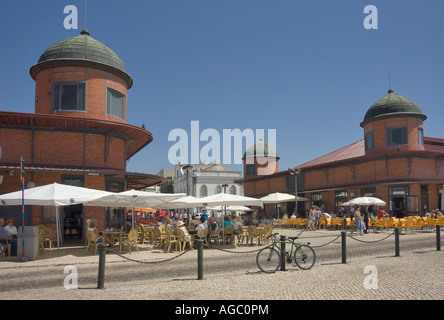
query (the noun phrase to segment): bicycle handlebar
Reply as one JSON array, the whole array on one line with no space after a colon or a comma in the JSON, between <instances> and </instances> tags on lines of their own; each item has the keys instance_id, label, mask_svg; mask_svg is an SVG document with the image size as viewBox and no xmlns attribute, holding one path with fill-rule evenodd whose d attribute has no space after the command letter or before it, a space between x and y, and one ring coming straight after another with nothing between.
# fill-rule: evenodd
<instances>
[{"instance_id":1,"label":"bicycle handlebar","mask_svg":"<svg viewBox=\"0 0 444 320\"><path fill-rule=\"evenodd\" d=\"M268 236L267 235L267 239L271 237L277 237L275 236L279 235L279 233L276 233L272 234ZM287 238L293 241L299 238L297 237L289 237Z\"/></svg>"}]
</instances>

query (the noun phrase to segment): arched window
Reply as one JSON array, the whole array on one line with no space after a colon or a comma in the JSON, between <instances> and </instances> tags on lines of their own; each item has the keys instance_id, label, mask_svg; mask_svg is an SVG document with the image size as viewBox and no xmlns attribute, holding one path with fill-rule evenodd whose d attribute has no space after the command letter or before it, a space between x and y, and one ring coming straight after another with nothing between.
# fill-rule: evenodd
<instances>
[{"instance_id":1,"label":"arched window","mask_svg":"<svg viewBox=\"0 0 444 320\"><path fill-rule=\"evenodd\" d=\"M230 194L236 195L236 188L233 184L230 188Z\"/></svg>"},{"instance_id":2,"label":"arched window","mask_svg":"<svg viewBox=\"0 0 444 320\"><path fill-rule=\"evenodd\" d=\"M222 193L222 188L219 184L216 188L216 194Z\"/></svg>"},{"instance_id":3,"label":"arched window","mask_svg":"<svg viewBox=\"0 0 444 320\"><path fill-rule=\"evenodd\" d=\"M207 191L207 187L204 185L203 184L200 188L200 197L206 197L208 195Z\"/></svg>"}]
</instances>

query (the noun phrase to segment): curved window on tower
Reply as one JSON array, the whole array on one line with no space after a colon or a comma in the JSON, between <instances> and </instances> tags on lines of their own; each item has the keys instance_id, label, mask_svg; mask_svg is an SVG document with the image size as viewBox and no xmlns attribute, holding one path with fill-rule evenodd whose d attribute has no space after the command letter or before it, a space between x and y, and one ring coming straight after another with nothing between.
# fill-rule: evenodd
<instances>
[{"instance_id":1,"label":"curved window on tower","mask_svg":"<svg viewBox=\"0 0 444 320\"><path fill-rule=\"evenodd\" d=\"M107 114L123 120L125 120L125 95L115 90L108 88L107 105Z\"/></svg>"},{"instance_id":2,"label":"curved window on tower","mask_svg":"<svg viewBox=\"0 0 444 320\"><path fill-rule=\"evenodd\" d=\"M408 145L407 127L395 127L393 128L387 128L386 135L387 141L387 145L389 146L402 145Z\"/></svg>"},{"instance_id":3,"label":"curved window on tower","mask_svg":"<svg viewBox=\"0 0 444 320\"><path fill-rule=\"evenodd\" d=\"M420 146L424 146L424 133L422 128L418 128L418 137L419 141L418 142Z\"/></svg>"},{"instance_id":4,"label":"curved window on tower","mask_svg":"<svg viewBox=\"0 0 444 320\"><path fill-rule=\"evenodd\" d=\"M52 107L53 111L85 111L85 82L56 82L53 86L52 103Z\"/></svg>"},{"instance_id":5,"label":"curved window on tower","mask_svg":"<svg viewBox=\"0 0 444 320\"><path fill-rule=\"evenodd\" d=\"M374 148L374 135L373 131L365 134L365 150L370 150Z\"/></svg>"}]
</instances>

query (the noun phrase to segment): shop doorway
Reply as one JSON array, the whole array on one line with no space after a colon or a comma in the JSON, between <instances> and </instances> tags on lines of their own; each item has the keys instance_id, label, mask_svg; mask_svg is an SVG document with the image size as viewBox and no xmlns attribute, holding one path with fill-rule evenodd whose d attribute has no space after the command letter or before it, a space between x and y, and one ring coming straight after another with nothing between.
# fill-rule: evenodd
<instances>
[{"instance_id":1,"label":"shop doorway","mask_svg":"<svg viewBox=\"0 0 444 320\"><path fill-rule=\"evenodd\" d=\"M78 204L76 205L64 206L62 210L63 210L63 218L64 216L62 227L63 225L63 242L66 246L66 244L77 244L83 242L83 208L84 208L82 204Z\"/></svg>"},{"instance_id":2,"label":"shop doorway","mask_svg":"<svg viewBox=\"0 0 444 320\"><path fill-rule=\"evenodd\" d=\"M397 197L393 197L392 200L392 209L393 215L397 218L401 218L405 216L406 212L406 200L405 196L399 196Z\"/></svg>"}]
</instances>

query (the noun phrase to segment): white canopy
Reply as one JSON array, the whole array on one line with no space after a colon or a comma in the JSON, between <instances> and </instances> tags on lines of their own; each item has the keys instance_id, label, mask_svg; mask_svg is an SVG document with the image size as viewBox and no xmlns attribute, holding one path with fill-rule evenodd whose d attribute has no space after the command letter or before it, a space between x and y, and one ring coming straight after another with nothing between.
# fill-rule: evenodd
<instances>
[{"instance_id":1,"label":"white canopy","mask_svg":"<svg viewBox=\"0 0 444 320\"><path fill-rule=\"evenodd\" d=\"M192 203L194 201L199 198L197 198L193 196L185 196L180 198L167 202L169 203L163 204L160 207L164 209L172 209L185 208L189 208L196 207L196 204Z\"/></svg>"},{"instance_id":2,"label":"white canopy","mask_svg":"<svg viewBox=\"0 0 444 320\"><path fill-rule=\"evenodd\" d=\"M85 203L101 197L112 195L114 193L105 191L56 183L46 185L23 190L23 197L22 194L22 190L1 195L0 196L0 204L5 205L22 205L22 198L25 205L54 206L56 207L56 220L57 238L58 248L60 243L59 208L61 206L65 206Z\"/></svg>"},{"instance_id":3,"label":"white canopy","mask_svg":"<svg viewBox=\"0 0 444 320\"><path fill-rule=\"evenodd\" d=\"M94 199L84 204L91 206L120 206L122 207L131 206L133 211L136 206L155 207L164 206L169 202L176 199L184 197L187 194L181 193L176 194L166 193L159 193L149 192L131 189L131 190L115 193ZM132 227L134 227L134 214L133 216L132 223Z\"/></svg>"},{"instance_id":4,"label":"white canopy","mask_svg":"<svg viewBox=\"0 0 444 320\"><path fill-rule=\"evenodd\" d=\"M245 206L235 205L231 205L229 206L217 206L207 207L208 210L219 211L225 211L223 210L230 211L252 211L254 210L250 208Z\"/></svg>"},{"instance_id":5,"label":"white canopy","mask_svg":"<svg viewBox=\"0 0 444 320\"><path fill-rule=\"evenodd\" d=\"M284 193L275 192L261 198L260 198L263 203L278 203L295 201L295 196L290 194ZM297 201L308 201L308 199L303 197L298 196Z\"/></svg>"},{"instance_id":6,"label":"white canopy","mask_svg":"<svg viewBox=\"0 0 444 320\"><path fill-rule=\"evenodd\" d=\"M54 183L46 185L32 188L24 190L24 204L27 205L54 206L62 206L85 203L100 197L112 195L114 193L93 189L62 184ZM0 196L0 203L3 205L22 205L22 190L1 195Z\"/></svg>"},{"instance_id":7,"label":"white canopy","mask_svg":"<svg viewBox=\"0 0 444 320\"><path fill-rule=\"evenodd\" d=\"M387 203L378 198L372 197L359 197L354 199L353 199L343 203L344 206L363 205L374 205L385 206L386 204Z\"/></svg>"},{"instance_id":8,"label":"white canopy","mask_svg":"<svg viewBox=\"0 0 444 320\"><path fill-rule=\"evenodd\" d=\"M197 206L216 206L220 205L224 206L233 205L256 206L262 206L262 201L259 199L237 195L222 193L213 195L202 198L198 198L194 201L190 201L190 205L192 203Z\"/></svg>"}]
</instances>

